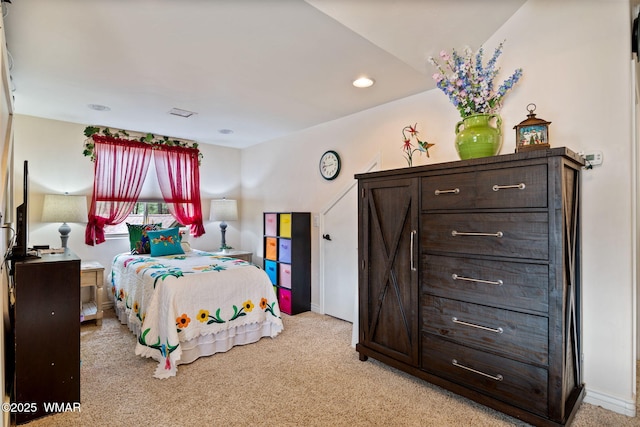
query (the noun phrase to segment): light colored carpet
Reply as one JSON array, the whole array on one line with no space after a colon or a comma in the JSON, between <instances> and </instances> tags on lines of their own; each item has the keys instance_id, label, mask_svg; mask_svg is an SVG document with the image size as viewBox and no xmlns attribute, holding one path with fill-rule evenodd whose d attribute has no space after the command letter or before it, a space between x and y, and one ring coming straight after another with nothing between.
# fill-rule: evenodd
<instances>
[{"instance_id":1,"label":"light colored carpet","mask_svg":"<svg viewBox=\"0 0 640 427\"><path fill-rule=\"evenodd\" d=\"M200 359L191 364L179 366L177 377L164 380L152 378L157 362L134 355L135 338L126 327L119 324L112 311L107 311L101 328L91 322L81 327L81 412L50 415L25 425L30 427L109 426L447 426L526 426L526 424L372 360L360 363L357 352L350 346L352 324L311 312L293 316L283 315L285 330L276 339L266 338L254 344L234 348L228 352ZM639 426L638 420L583 403L574 422L573 426Z\"/></svg>"}]
</instances>

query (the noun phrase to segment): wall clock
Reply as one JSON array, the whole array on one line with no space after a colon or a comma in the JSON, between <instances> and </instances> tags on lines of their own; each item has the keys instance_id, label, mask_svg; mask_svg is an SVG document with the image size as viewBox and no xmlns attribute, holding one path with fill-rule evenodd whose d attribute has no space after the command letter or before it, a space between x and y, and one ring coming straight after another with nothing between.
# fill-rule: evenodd
<instances>
[{"instance_id":1,"label":"wall clock","mask_svg":"<svg viewBox=\"0 0 640 427\"><path fill-rule=\"evenodd\" d=\"M339 174L341 166L341 161L338 153L332 150L328 150L320 157L319 167L320 173L323 178L327 180L332 180L336 178Z\"/></svg>"}]
</instances>

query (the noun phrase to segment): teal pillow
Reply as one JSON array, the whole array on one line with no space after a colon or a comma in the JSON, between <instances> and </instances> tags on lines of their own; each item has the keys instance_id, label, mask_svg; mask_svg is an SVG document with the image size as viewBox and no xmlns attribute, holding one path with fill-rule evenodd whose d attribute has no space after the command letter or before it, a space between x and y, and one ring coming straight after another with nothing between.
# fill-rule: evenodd
<instances>
[{"instance_id":1,"label":"teal pillow","mask_svg":"<svg viewBox=\"0 0 640 427\"><path fill-rule=\"evenodd\" d=\"M128 228L131 253L134 254L150 254L150 244L147 232L155 230L161 230L162 226L162 223L152 224L132 224L126 223Z\"/></svg>"},{"instance_id":2,"label":"teal pillow","mask_svg":"<svg viewBox=\"0 0 640 427\"><path fill-rule=\"evenodd\" d=\"M148 231L147 233L149 237L150 245L150 252L151 256L160 256L167 255L184 254L184 251L181 245L181 239L178 227L155 231Z\"/></svg>"}]
</instances>

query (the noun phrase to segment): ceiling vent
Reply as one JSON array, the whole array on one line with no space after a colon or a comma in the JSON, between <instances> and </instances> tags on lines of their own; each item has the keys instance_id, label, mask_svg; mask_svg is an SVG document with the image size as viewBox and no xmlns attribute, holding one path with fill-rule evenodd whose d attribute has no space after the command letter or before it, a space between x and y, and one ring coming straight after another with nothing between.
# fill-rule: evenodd
<instances>
[{"instance_id":1,"label":"ceiling vent","mask_svg":"<svg viewBox=\"0 0 640 427\"><path fill-rule=\"evenodd\" d=\"M197 113L177 108L172 108L169 112L169 114L187 118L187 117L191 117L193 115L197 114Z\"/></svg>"}]
</instances>

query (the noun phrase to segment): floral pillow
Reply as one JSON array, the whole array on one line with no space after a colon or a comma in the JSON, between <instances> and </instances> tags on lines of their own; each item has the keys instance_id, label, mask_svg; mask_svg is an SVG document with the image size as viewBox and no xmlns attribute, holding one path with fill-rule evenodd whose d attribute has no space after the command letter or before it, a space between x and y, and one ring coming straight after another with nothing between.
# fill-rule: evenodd
<instances>
[{"instance_id":1,"label":"floral pillow","mask_svg":"<svg viewBox=\"0 0 640 427\"><path fill-rule=\"evenodd\" d=\"M150 254L150 243L148 235L148 231L160 230L163 224L132 224L126 223L128 228L131 253L134 254Z\"/></svg>"},{"instance_id":2,"label":"floral pillow","mask_svg":"<svg viewBox=\"0 0 640 427\"><path fill-rule=\"evenodd\" d=\"M178 227L155 231L149 231L148 234L150 241L150 252L151 256L161 256L166 255L185 254L181 244L181 239Z\"/></svg>"}]
</instances>

